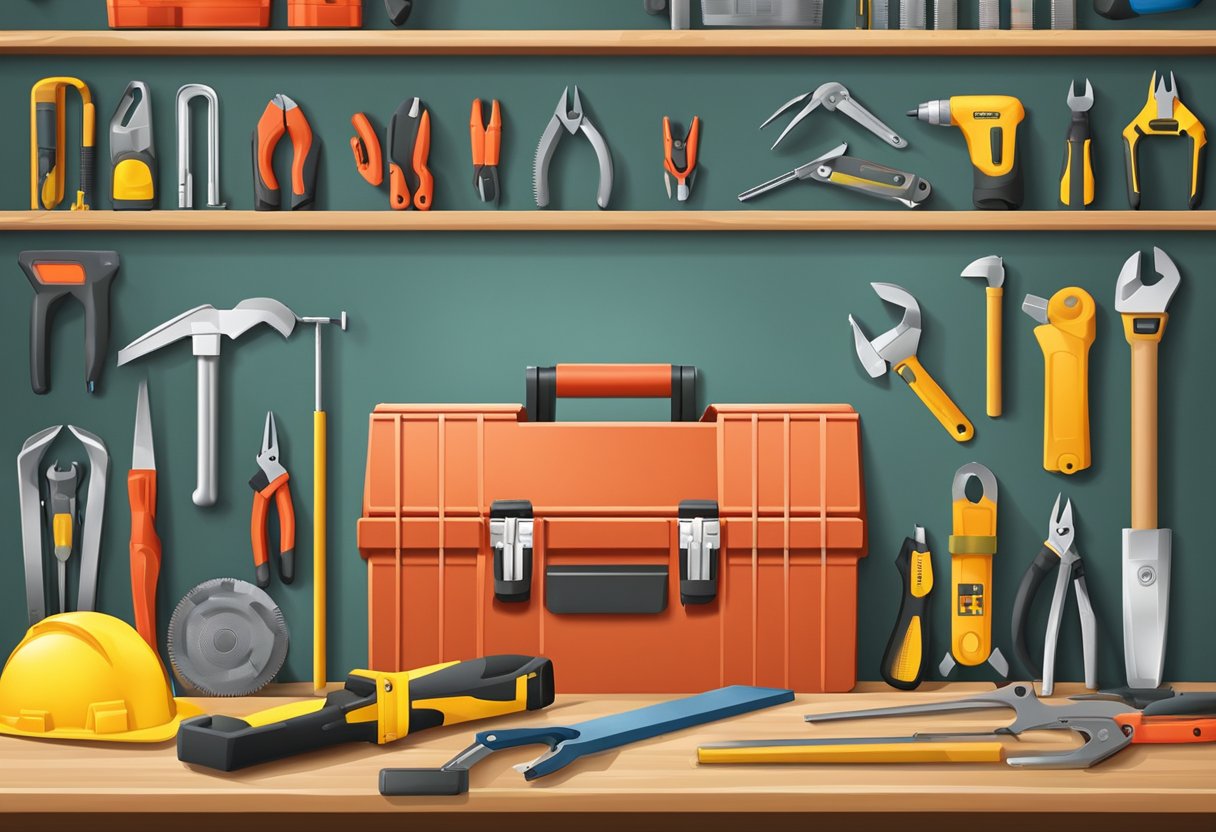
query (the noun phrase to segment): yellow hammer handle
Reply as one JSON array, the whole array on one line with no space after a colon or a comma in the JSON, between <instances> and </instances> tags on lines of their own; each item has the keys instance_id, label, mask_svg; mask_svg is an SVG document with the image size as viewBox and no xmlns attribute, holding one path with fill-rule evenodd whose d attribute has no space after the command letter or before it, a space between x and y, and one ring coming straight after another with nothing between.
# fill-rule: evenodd
<instances>
[{"instance_id":1,"label":"yellow hammer handle","mask_svg":"<svg viewBox=\"0 0 1216 832\"><path fill-rule=\"evenodd\" d=\"M1003 407L1002 386L1002 346L1003 338L1002 319L1003 287L988 287L986 291L987 323L987 416L998 417L1002 415Z\"/></svg>"},{"instance_id":2,"label":"yellow hammer handle","mask_svg":"<svg viewBox=\"0 0 1216 832\"><path fill-rule=\"evenodd\" d=\"M916 357L912 356L895 367L895 370L954 439L959 442L966 442L974 436L974 426L948 395L928 373Z\"/></svg>"},{"instance_id":3,"label":"yellow hammer handle","mask_svg":"<svg viewBox=\"0 0 1216 832\"><path fill-rule=\"evenodd\" d=\"M887 742L791 745L724 748L698 747L698 762L705 764L868 764L917 763L968 763L1001 762L1003 758L1003 745L999 742L976 742L923 741L919 742Z\"/></svg>"},{"instance_id":4,"label":"yellow hammer handle","mask_svg":"<svg viewBox=\"0 0 1216 832\"><path fill-rule=\"evenodd\" d=\"M1155 340L1135 340L1131 342L1132 378L1132 419L1131 442L1132 514L1131 521L1133 529L1157 529L1158 525L1158 356L1159 342Z\"/></svg>"},{"instance_id":5,"label":"yellow hammer handle","mask_svg":"<svg viewBox=\"0 0 1216 832\"><path fill-rule=\"evenodd\" d=\"M326 617L327 597L326 574L327 496L326 482L327 470L327 414L323 411L314 411L314 473L313 514L314 587L313 610L313 683L315 692L322 692L326 685Z\"/></svg>"}]
</instances>

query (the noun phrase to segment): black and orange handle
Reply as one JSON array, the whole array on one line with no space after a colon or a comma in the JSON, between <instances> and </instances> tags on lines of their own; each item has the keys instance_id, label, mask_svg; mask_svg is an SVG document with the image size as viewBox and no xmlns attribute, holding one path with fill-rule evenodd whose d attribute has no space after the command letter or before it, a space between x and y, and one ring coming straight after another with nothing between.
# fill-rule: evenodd
<instances>
[{"instance_id":1,"label":"black and orange handle","mask_svg":"<svg viewBox=\"0 0 1216 832\"><path fill-rule=\"evenodd\" d=\"M526 408L530 421L555 421L556 399L561 398L669 398L671 402L672 421L696 421L696 367L688 365L660 364L560 364L549 367L528 367L526 374Z\"/></svg>"},{"instance_id":2,"label":"black and orange handle","mask_svg":"<svg viewBox=\"0 0 1216 832\"><path fill-rule=\"evenodd\" d=\"M696 115L692 119L682 152L683 156L682 163L677 163L672 153L676 150L669 117L663 116L664 162L665 169L680 183L684 183L696 168L699 142L700 118Z\"/></svg>"},{"instance_id":3,"label":"black and orange handle","mask_svg":"<svg viewBox=\"0 0 1216 832\"><path fill-rule=\"evenodd\" d=\"M316 195L316 183L319 164L320 143L299 106L286 110L286 129L293 146L292 180L292 210L310 210L315 207Z\"/></svg>"},{"instance_id":4,"label":"black and orange handle","mask_svg":"<svg viewBox=\"0 0 1216 832\"><path fill-rule=\"evenodd\" d=\"M156 592L162 560L162 544L155 527L157 488L157 473L155 469L133 469L128 472L128 490L131 514L130 551L130 568L135 627L140 636L153 650L157 652L156 603Z\"/></svg>"},{"instance_id":5,"label":"black and orange handle","mask_svg":"<svg viewBox=\"0 0 1216 832\"><path fill-rule=\"evenodd\" d=\"M265 588L270 583L269 564L269 543L267 525L271 495L273 494L279 519L280 533L280 576L284 583L291 583L294 577L295 515L288 483L289 474L284 473L272 482L267 483L265 475L260 471L249 483L255 492L251 512L251 542L258 586Z\"/></svg>"},{"instance_id":6,"label":"black and orange handle","mask_svg":"<svg viewBox=\"0 0 1216 832\"><path fill-rule=\"evenodd\" d=\"M357 134L349 139L357 170L366 181L377 188L383 181L384 171L382 147L378 136L365 113L359 112L352 116L351 122Z\"/></svg>"},{"instance_id":7,"label":"black and orange handle","mask_svg":"<svg viewBox=\"0 0 1216 832\"><path fill-rule=\"evenodd\" d=\"M253 170L255 205L255 210L276 210L281 204L280 186L274 170L273 161L275 149L279 141L287 131L283 110L272 100L266 107L255 128L253 139L254 151Z\"/></svg>"}]
</instances>

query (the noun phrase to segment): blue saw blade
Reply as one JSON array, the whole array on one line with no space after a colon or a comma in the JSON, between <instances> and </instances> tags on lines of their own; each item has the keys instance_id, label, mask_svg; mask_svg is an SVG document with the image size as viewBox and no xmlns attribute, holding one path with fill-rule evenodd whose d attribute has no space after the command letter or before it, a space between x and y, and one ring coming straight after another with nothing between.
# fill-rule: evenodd
<instances>
[{"instance_id":1,"label":"blue saw blade","mask_svg":"<svg viewBox=\"0 0 1216 832\"><path fill-rule=\"evenodd\" d=\"M677 700L657 704L568 726L553 726L480 732L476 737L476 742L493 751L533 744L547 744L551 749L532 762L518 767L529 781L554 773L580 758L665 734L792 701L794 697L792 690L765 688L736 685L722 688Z\"/></svg>"}]
</instances>

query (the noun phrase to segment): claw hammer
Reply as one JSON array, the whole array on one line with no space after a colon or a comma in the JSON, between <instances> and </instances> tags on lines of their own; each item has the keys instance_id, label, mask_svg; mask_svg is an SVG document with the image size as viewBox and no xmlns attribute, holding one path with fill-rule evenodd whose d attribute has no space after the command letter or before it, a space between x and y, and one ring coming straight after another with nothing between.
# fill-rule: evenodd
<instances>
[{"instance_id":1,"label":"claw hammer","mask_svg":"<svg viewBox=\"0 0 1216 832\"><path fill-rule=\"evenodd\" d=\"M1001 256L992 255L975 260L960 273L963 278L983 278L987 281L986 294L987 328L986 342L987 386L986 406L988 417L1001 417L1003 407L1002 396L1002 344L1003 336L1002 323L1003 285L1006 277Z\"/></svg>"}]
</instances>

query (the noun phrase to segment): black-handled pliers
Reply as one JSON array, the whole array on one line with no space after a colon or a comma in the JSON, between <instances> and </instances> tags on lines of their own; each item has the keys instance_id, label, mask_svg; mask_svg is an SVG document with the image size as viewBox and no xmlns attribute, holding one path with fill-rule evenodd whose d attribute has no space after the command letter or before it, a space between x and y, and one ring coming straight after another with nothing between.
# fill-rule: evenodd
<instances>
[{"instance_id":1,"label":"black-handled pliers","mask_svg":"<svg viewBox=\"0 0 1216 832\"><path fill-rule=\"evenodd\" d=\"M1096 619L1087 589L1084 564L1075 544L1075 532L1071 500L1065 501L1061 509L1062 495L1058 495L1052 511L1048 538L1022 578L1013 605L1012 628L1015 654L1026 670L1042 680L1042 694L1050 697L1054 688L1054 668L1057 643L1069 582L1071 581L1076 591L1082 637L1086 688L1093 690L1097 688L1096 671ZM1030 607L1037 592L1048 573L1054 569L1058 569L1046 633L1042 668L1031 658L1026 633Z\"/></svg>"}]
</instances>

